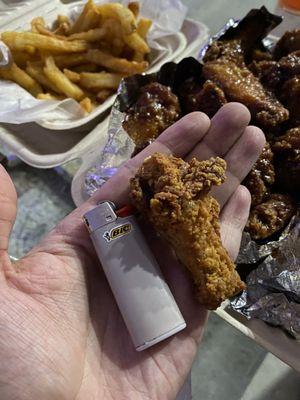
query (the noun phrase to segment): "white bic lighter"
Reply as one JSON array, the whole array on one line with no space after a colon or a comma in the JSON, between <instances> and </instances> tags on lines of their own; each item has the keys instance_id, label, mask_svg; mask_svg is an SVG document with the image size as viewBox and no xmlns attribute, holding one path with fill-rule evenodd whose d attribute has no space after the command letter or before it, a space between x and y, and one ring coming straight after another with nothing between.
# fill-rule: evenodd
<instances>
[{"instance_id":1,"label":"white bic lighter","mask_svg":"<svg viewBox=\"0 0 300 400\"><path fill-rule=\"evenodd\" d=\"M116 212L113 202L105 201L84 215L84 220L89 231L91 238L100 261L119 308L137 351L143 350L171 336L185 328L186 324L169 288L164 279L160 269L147 243L130 208L125 207Z\"/></svg>"}]
</instances>

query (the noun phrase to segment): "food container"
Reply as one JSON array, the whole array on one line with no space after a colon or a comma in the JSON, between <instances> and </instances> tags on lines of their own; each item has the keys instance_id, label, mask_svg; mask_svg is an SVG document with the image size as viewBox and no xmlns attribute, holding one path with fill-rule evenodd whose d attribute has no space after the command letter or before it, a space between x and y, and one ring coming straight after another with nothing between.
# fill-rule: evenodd
<instances>
[{"instance_id":1,"label":"food container","mask_svg":"<svg viewBox=\"0 0 300 400\"><path fill-rule=\"evenodd\" d=\"M273 327L260 320L256 319L248 320L230 308L229 302L225 302L220 308L215 311L222 319L231 325L263 347L268 351L272 353L295 370L300 373L300 347L299 342L289 336L282 330L276 327Z\"/></svg>"},{"instance_id":2,"label":"food container","mask_svg":"<svg viewBox=\"0 0 300 400\"><path fill-rule=\"evenodd\" d=\"M115 95L109 98L88 115L77 120L68 122L62 121L45 121L37 123L29 123L17 125L0 123L0 141L25 162L39 168L50 168L79 157L87 152L89 147L98 146L106 132L107 124L106 120L111 106L115 99ZM73 12L75 7L80 7L86 1L71 2L36 0L18 1L8 2L0 0L0 31L11 30L28 30L31 19L37 16L43 16L47 23L51 23L59 13L69 15ZM208 38L208 29L204 24L186 19L183 24L180 32L157 39L157 44L161 45L164 51L155 50L152 54L152 61L147 73L155 72L166 62L184 57L195 53Z\"/></svg>"},{"instance_id":3,"label":"food container","mask_svg":"<svg viewBox=\"0 0 300 400\"><path fill-rule=\"evenodd\" d=\"M59 0L55 0L50 3L43 0L37 0L35 1L21 1L15 2L7 8L5 14L2 18L0 24L0 31L12 30L15 31L23 31L30 30L30 22L34 17L41 16L45 19L46 23L50 25L55 19L58 14L64 14L73 17L87 1L75 1L64 4ZM160 47L160 49L152 48L150 56L150 66L147 72L153 72L163 63L174 58L183 51L187 44L185 35L181 32L175 32L174 34L161 37L155 40L155 47ZM87 124L96 117L104 113L110 108L114 101L116 96L112 95L102 104L96 107L92 112L87 115L72 121L67 122L63 121L52 121L42 120L37 123L45 128L54 130L71 129ZM105 1L94 1L97 3L102 3ZM0 10L5 7L0 4Z\"/></svg>"}]
</instances>

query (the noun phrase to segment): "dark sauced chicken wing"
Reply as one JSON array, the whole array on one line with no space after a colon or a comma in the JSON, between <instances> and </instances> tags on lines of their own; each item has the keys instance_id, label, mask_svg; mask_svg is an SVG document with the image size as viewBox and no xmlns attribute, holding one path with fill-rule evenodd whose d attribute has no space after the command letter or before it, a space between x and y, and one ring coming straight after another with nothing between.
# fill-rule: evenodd
<instances>
[{"instance_id":1,"label":"dark sauced chicken wing","mask_svg":"<svg viewBox=\"0 0 300 400\"><path fill-rule=\"evenodd\" d=\"M214 61L218 59L225 59L229 61L233 62L238 65L244 66L244 52L242 48L240 38L235 40L221 41L218 40L213 42L207 51L205 55L203 60L205 63L210 61Z\"/></svg>"},{"instance_id":2,"label":"dark sauced chicken wing","mask_svg":"<svg viewBox=\"0 0 300 400\"><path fill-rule=\"evenodd\" d=\"M249 65L249 69L259 78L263 85L270 89L274 91L278 90L278 94L280 97L280 88L283 83L287 80L295 76L300 74L300 51L297 51L284 57L278 61L271 60L267 61L253 62Z\"/></svg>"},{"instance_id":3,"label":"dark sauced chicken wing","mask_svg":"<svg viewBox=\"0 0 300 400\"><path fill-rule=\"evenodd\" d=\"M268 128L273 128L280 124L288 119L289 115L288 111L272 94L267 92L259 81L250 71L246 66L239 66L232 62L222 58L215 61L211 61L204 64L203 69L203 74L205 78L213 81L223 90L228 101L237 101L242 103L248 107L251 113L252 117L260 126Z\"/></svg>"},{"instance_id":4,"label":"dark sauced chicken wing","mask_svg":"<svg viewBox=\"0 0 300 400\"><path fill-rule=\"evenodd\" d=\"M299 195L300 191L300 127L299 127L288 130L283 136L279 137L276 141L272 146L275 156L275 161L276 179L279 187L288 191Z\"/></svg>"},{"instance_id":5,"label":"dark sauced chicken wing","mask_svg":"<svg viewBox=\"0 0 300 400\"><path fill-rule=\"evenodd\" d=\"M245 230L250 233L252 239L258 240L268 238L282 229L286 226L296 210L294 202L290 196L281 194L272 194L267 201L258 205L251 210L250 215Z\"/></svg>"},{"instance_id":6,"label":"dark sauced chicken wing","mask_svg":"<svg viewBox=\"0 0 300 400\"><path fill-rule=\"evenodd\" d=\"M253 61L249 66L249 68L254 75L258 78L263 85L265 87L273 92L275 92L279 85L282 84L282 72L279 63L275 61L269 61L264 60L259 62Z\"/></svg>"},{"instance_id":7,"label":"dark sauced chicken wing","mask_svg":"<svg viewBox=\"0 0 300 400\"><path fill-rule=\"evenodd\" d=\"M280 59L278 63L282 72L283 77L286 79L300 74L300 51L295 51Z\"/></svg>"},{"instance_id":8,"label":"dark sauced chicken wing","mask_svg":"<svg viewBox=\"0 0 300 400\"><path fill-rule=\"evenodd\" d=\"M272 55L270 52L266 50L264 51L260 49L254 49L252 53L252 60L255 61L259 62L260 61L271 61L272 59Z\"/></svg>"},{"instance_id":9,"label":"dark sauced chicken wing","mask_svg":"<svg viewBox=\"0 0 300 400\"><path fill-rule=\"evenodd\" d=\"M265 87L273 92L282 103L289 111L289 123L293 126L300 124L300 110L299 106L300 96L300 51L296 51L277 61L269 61L253 62L249 67L256 77L257 76Z\"/></svg>"},{"instance_id":10,"label":"dark sauced chicken wing","mask_svg":"<svg viewBox=\"0 0 300 400\"><path fill-rule=\"evenodd\" d=\"M219 204L209 193L212 186L221 184L225 178L225 161L219 158L212 158L206 161L192 160L188 163L179 158L157 153L145 160L131 183L131 198L133 203L143 216L149 220L158 234L168 241L173 248L178 258L188 269L193 279L198 301L209 309L216 309L222 301L244 289L245 285L241 280L227 252L222 245L220 236L219 215Z\"/></svg>"},{"instance_id":11,"label":"dark sauced chicken wing","mask_svg":"<svg viewBox=\"0 0 300 400\"><path fill-rule=\"evenodd\" d=\"M180 114L180 106L177 96L171 92L170 88L167 87L156 82L153 82L141 88L139 96L135 103L127 112L122 125L124 129L132 139L138 149L141 150L158 137L162 132L179 118Z\"/></svg>"},{"instance_id":12,"label":"dark sauced chicken wing","mask_svg":"<svg viewBox=\"0 0 300 400\"><path fill-rule=\"evenodd\" d=\"M259 158L254 165L252 169L244 181L245 186L247 187L251 194L251 206L253 207L259 204L267 198L270 192L270 186L274 183L275 179L275 175L273 161L273 153L269 144L267 142Z\"/></svg>"},{"instance_id":13,"label":"dark sauced chicken wing","mask_svg":"<svg viewBox=\"0 0 300 400\"><path fill-rule=\"evenodd\" d=\"M180 98L182 107L185 113L189 113L195 111L201 111L207 114L211 118L223 105L227 103L224 93L215 83L208 80L202 85L191 78L183 83L180 89Z\"/></svg>"},{"instance_id":14,"label":"dark sauced chicken wing","mask_svg":"<svg viewBox=\"0 0 300 400\"><path fill-rule=\"evenodd\" d=\"M281 89L281 93L280 97L282 102L286 107L289 110L290 116L289 122L293 125L300 125L300 75L299 75L292 78L285 82Z\"/></svg>"},{"instance_id":15,"label":"dark sauced chicken wing","mask_svg":"<svg viewBox=\"0 0 300 400\"><path fill-rule=\"evenodd\" d=\"M284 56L288 54L297 50L300 50L300 29L295 29L297 30L289 31L285 32L285 33L277 43L275 48L274 50L274 54L275 58L279 59Z\"/></svg>"}]
</instances>

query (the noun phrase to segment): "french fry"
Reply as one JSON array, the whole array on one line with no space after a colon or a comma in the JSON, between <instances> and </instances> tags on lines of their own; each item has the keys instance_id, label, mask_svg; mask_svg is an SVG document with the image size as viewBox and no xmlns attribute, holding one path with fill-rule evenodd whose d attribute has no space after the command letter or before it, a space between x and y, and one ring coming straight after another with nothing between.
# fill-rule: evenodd
<instances>
[{"instance_id":1,"label":"french fry","mask_svg":"<svg viewBox=\"0 0 300 400\"><path fill-rule=\"evenodd\" d=\"M46 58L45 62L45 66L43 70L45 74L51 82L58 86L61 91L68 97L72 98L79 101L84 98L84 92L75 84L68 79L59 69L56 65L52 56Z\"/></svg>"},{"instance_id":2,"label":"french fry","mask_svg":"<svg viewBox=\"0 0 300 400\"><path fill-rule=\"evenodd\" d=\"M88 113L90 113L92 111L93 107L91 99L89 97L85 97L82 101L79 102L81 103L79 103L84 110Z\"/></svg>"},{"instance_id":3,"label":"french fry","mask_svg":"<svg viewBox=\"0 0 300 400\"><path fill-rule=\"evenodd\" d=\"M70 25L66 23L63 23L53 32L57 35L61 35L68 36L70 31Z\"/></svg>"},{"instance_id":4,"label":"french fry","mask_svg":"<svg viewBox=\"0 0 300 400\"><path fill-rule=\"evenodd\" d=\"M119 72L123 74L128 75L136 74L144 72L148 66L148 62L144 61L139 63L134 61L128 61L127 59L115 57L109 54L97 49L90 49L87 54L87 58L89 61L102 66L112 71Z\"/></svg>"},{"instance_id":5,"label":"french fry","mask_svg":"<svg viewBox=\"0 0 300 400\"><path fill-rule=\"evenodd\" d=\"M59 89L56 84L52 83L45 75L43 69L43 67L38 65L34 63L28 62L27 64L26 71L30 76L38 82L45 88L52 91L60 94L62 93Z\"/></svg>"},{"instance_id":6,"label":"french fry","mask_svg":"<svg viewBox=\"0 0 300 400\"><path fill-rule=\"evenodd\" d=\"M85 72L94 72L99 71L99 66L95 64L91 63L87 64L83 64L76 66L75 65L72 69L73 71L78 73Z\"/></svg>"},{"instance_id":7,"label":"french fry","mask_svg":"<svg viewBox=\"0 0 300 400\"><path fill-rule=\"evenodd\" d=\"M32 55L36 53L36 51L35 47L30 45L26 45L22 50L28 54Z\"/></svg>"},{"instance_id":8,"label":"french fry","mask_svg":"<svg viewBox=\"0 0 300 400\"><path fill-rule=\"evenodd\" d=\"M31 60L37 60L37 57L29 54L27 52L21 51L13 51L15 50L11 51L11 52L13 60L17 65L19 67L23 69L26 68L27 62Z\"/></svg>"},{"instance_id":9,"label":"french fry","mask_svg":"<svg viewBox=\"0 0 300 400\"><path fill-rule=\"evenodd\" d=\"M50 51L67 53L71 53L82 52L88 49L88 42L80 40L68 41L42 35L37 33L27 32L4 32L0 35L2 40L10 49L21 50L26 50L26 46L31 46L36 49Z\"/></svg>"},{"instance_id":10,"label":"french fry","mask_svg":"<svg viewBox=\"0 0 300 400\"><path fill-rule=\"evenodd\" d=\"M68 16L59 14L57 17L56 24L60 25L60 24L64 23L71 24L70 20Z\"/></svg>"},{"instance_id":11,"label":"french fry","mask_svg":"<svg viewBox=\"0 0 300 400\"><path fill-rule=\"evenodd\" d=\"M46 27L44 19L41 17L36 17L31 21L31 25L32 29L31 29L33 33L37 33L46 36L48 36L62 40L65 40L65 37L61 35L56 34L48 29Z\"/></svg>"},{"instance_id":12,"label":"french fry","mask_svg":"<svg viewBox=\"0 0 300 400\"><path fill-rule=\"evenodd\" d=\"M63 15L58 15L55 24L55 28L54 33L58 35L61 35L68 36L70 31L71 25L71 23L68 17Z\"/></svg>"},{"instance_id":13,"label":"french fry","mask_svg":"<svg viewBox=\"0 0 300 400\"><path fill-rule=\"evenodd\" d=\"M133 56L132 57L132 61L138 62L142 62L145 58L145 55L142 53L138 52L134 52Z\"/></svg>"},{"instance_id":14,"label":"french fry","mask_svg":"<svg viewBox=\"0 0 300 400\"><path fill-rule=\"evenodd\" d=\"M106 37L108 32L107 28L103 27L99 28L92 29L86 32L81 32L70 35L70 36L66 39L71 41L74 40L84 40L88 42L94 42L102 39Z\"/></svg>"},{"instance_id":15,"label":"french fry","mask_svg":"<svg viewBox=\"0 0 300 400\"><path fill-rule=\"evenodd\" d=\"M152 25L152 21L150 19L144 18L140 18L137 25L137 32L140 36L141 38L145 39Z\"/></svg>"},{"instance_id":16,"label":"french fry","mask_svg":"<svg viewBox=\"0 0 300 400\"><path fill-rule=\"evenodd\" d=\"M102 26L103 27L106 29L107 29L107 37L108 41L115 37L122 38L123 34L122 26L121 25L119 21L113 18L108 18L104 20Z\"/></svg>"},{"instance_id":17,"label":"french fry","mask_svg":"<svg viewBox=\"0 0 300 400\"><path fill-rule=\"evenodd\" d=\"M97 6L97 10L104 19L108 18L112 18L117 19L120 23L122 27L123 33L125 35L129 35L136 31L137 27L135 17L132 11L124 6L118 3L108 3L106 4L102 4Z\"/></svg>"},{"instance_id":18,"label":"french fry","mask_svg":"<svg viewBox=\"0 0 300 400\"><path fill-rule=\"evenodd\" d=\"M0 78L13 81L14 82L18 84L29 92L34 96L37 96L38 94L43 92L43 90L39 84L30 76L24 71L20 68L14 63L12 63L9 67L1 68L0 69Z\"/></svg>"},{"instance_id":19,"label":"french fry","mask_svg":"<svg viewBox=\"0 0 300 400\"><path fill-rule=\"evenodd\" d=\"M56 34L55 33L40 25L37 25L38 34L39 32L42 35L47 36L61 40L65 40L66 38L64 36Z\"/></svg>"},{"instance_id":20,"label":"french fry","mask_svg":"<svg viewBox=\"0 0 300 400\"><path fill-rule=\"evenodd\" d=\"M111 53L112 55L117 57L121 55L124 49L124 42L120 39L117 37L111 41L112 45L111 49L110 47Z\"/></svg>"},{"instance_id":21,"label":"french fry","mask_svg":"<svg viewBox=\"0 0 300 400\"><path fill-rule=\"evenodd\" d=\"M39 33L38 28L37 30L37 25L40 25L45 27L45 21L43 17L37 17L33 19L32 18L31 25L31 32L35 33Z\"/></svg>"},{"instance_id":22,"label":"french fry","mask_svg":"<svg viewBox=\"0 0 300 400\"><path fill-rule=\"evenodd\" d=\"M139 14L140 10L140 6L138 2L130 2L127 7L128 7L128 8L133 14L135 18L137 18Z\"/></svg>"},{"instance_id":23,"label":"french fry","mask_svg":"<svg viewBox=\"0 0 300 400\"><path fill-rule=\"evenodd\" d=\"M37 95L37 99L44 100L62 100L66 97L63 96L51 93L41 93Z\"/></svg>"},{"instance_id":24,"label":"french fry","mask_svg":"<svg viewBox=\"0 0 300 400\"><path fill-rule=\"evenodd\" d=\"M112 93L112 91L107 89L102 89L104 90L99 91L96 96L96 99L98 103L102 104Z\"/></svg>"},{"instance_id":25,"label":"french fry","mask_svg":"<svg viewBox=\"0 0 300 400\"><path fill-rule=\"evenodd\" d=\"M89 63L89 61L87 57L87 53L74 53L76 54L60 55L54 56L54 60L56 64L59 68L68 68L80 65L85 63Z\"/></svg>"},{"instance_id":26,"label":"french fry","mask_svg":"<svg viewBox=\"0 0 300 400\"><path fill-rule=\"evenodd\" d=\"M150 29L152 25L152 21L150 19L144 18L140 18L137 25L137 32L141 38L145 40L149 30ZM144 60L145 56L145 54L144 53L139 51L135 51L132 59L137 62L141 62Z\"/></svg>"},{"instance_id":27,"label":"french fry","mask_svg":"<svg viewBox=\"0 0 300 400\"><path fill-rule=\"evenodd\" d=\"M100 92L99 91L99 90L104 89L117 89L122 78L122 76L118 74L109 73L105 72L96 73L92 73L82 72L84 73L80 73L80 85L92 91Z\"/></svg>"},{"instance_id":28,"label":"french fry","mask_svg":"<svg viewBox=\"0 0 300 400\"><path fill-rule=\"evenodd\" d=\"M83 10L71 28L69 33L72 34L80 32L84 32L94 28L98 26L100 22L100 15L97 7L94 3L93 0L88 0L88 1L84 7Z\"/></svg>"},{"instance_id":29,"label":"french fry","mask_svg":"<svg viewBox=\"0 0 300 400\"><path fill-rule=\"evenodd\" d=\"M135 32L130 35L126 36L123 37L125 43L132 49L137 52L144 54L146 54L150 52L150 48L149 47L143 38L136 32Z\"/></svg>"},{"instance_id":30,"label":"french fry","mask_svg":"<svg viewBox=\"0 0 300 400\"><path fill-rule=\"evenodd\" d=\"M80 82L80 74L76 72L72 71L68 69L64 69L63 71L65 75L70 81L76 83Z\"/></svg>"}]
</instances>

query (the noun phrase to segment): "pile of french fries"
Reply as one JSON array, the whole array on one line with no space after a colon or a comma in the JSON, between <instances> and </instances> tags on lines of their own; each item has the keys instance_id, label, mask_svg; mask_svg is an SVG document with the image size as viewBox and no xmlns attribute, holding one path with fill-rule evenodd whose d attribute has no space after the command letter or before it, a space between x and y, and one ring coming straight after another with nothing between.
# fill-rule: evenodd
<instances>
[{"instance_id":1,"label":"pile of french fries","mask_svg":"<svg viewBox=\"0 0 300 400\"><path fill-rule=\"evenodd\" d=\"M9 47L12 57L12 62L7 66L0 68L0 78L15 82L39 99L50 100L61 100L67 98L72 98L79 102L83 109L88 113L92 111L95 106L104 102L117 88L122 77L144 72L148 67L147 56L150 51L146 38L152 23L149 19L139 17L139 3L133 2L126 7L118 3L111 3L96 5L92 0L88 0L81 13L73 24L67 16L58 15L53 29L49 29L46 25L43 17L34 18L31 22L31 32L1 32L1 40Z\"/></svg>"}]
</instances>

